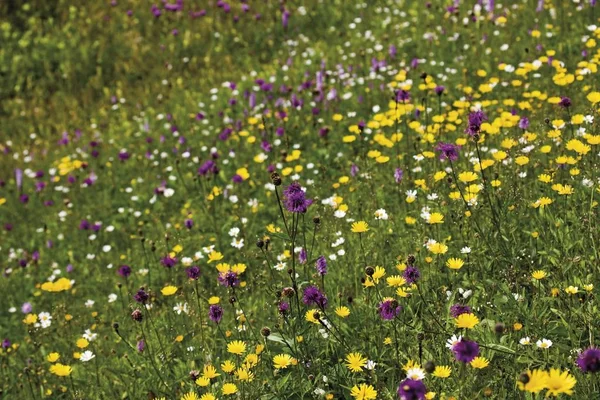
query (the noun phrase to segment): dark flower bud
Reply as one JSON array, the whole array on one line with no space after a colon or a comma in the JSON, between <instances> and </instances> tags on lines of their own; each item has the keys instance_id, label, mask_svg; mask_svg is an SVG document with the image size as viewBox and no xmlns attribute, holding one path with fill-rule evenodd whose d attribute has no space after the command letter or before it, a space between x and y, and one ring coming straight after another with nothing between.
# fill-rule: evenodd
<instances>
[{"instance_id":1,"label":"dark flower bud","mask_svg":"<svg viewBox=\"0 0 600 400\"><path fill-rule=\"evenodd\" d=\"M293 273L293 269L292 268L288 268L287 273L290 275L294 274Z\"/></svg>"},{"instance_id":2,"label":"dark flower bud","mask_svg":"<svg viewBox=\"0 0 600 400\"><path fill-rule=\"evenodd\" d=\"M261 335L265 337L268 337L270 335L271 331L268 327L263 327L261 330Z\"/></svg>"},{"instance_id":3,"label":"dark flower bud","mask_svg":"<svg viewBox=\"0 0 600 400\"><path fill-rule=\"evenodd\" d=\"M549 125L550 123L550 119L549 118L545 118L544 121L545 124Z\"/></svg>"},{"instance_id":4,"label":"dark flower bud","mask_svg":"<svg viewBox=\"0 0 600 400\"><path fill-rule=\"evenodd\" d=\"M503 323L499 322L495 325L494 329L496 333L497 334L501 334L503 333L505 329L505 325Z\"/></svg>"},{"instance_id":5,"label":"dark flower bud","mask_svg":"<svg viewBox=\"0 0 600 400\"><path fill-rule=\"evenodd\" d=\"M275 294L278 299L282 297L282 291L276 291L276 292Z\"/></svg>"},{"instance_id":6,"label":"dark flower bud","mask_svg":"<svg viewBox=\"0 0 600 400\"><path fill-rule=\"evenodd\" d=\"M315 216L314 218L313 216L313 223L316 224L320 224L321 220L320 222L320 218L319 216Z\"/></svg>"},{"instance_id":7,"label":"dark flower bud","mask_svg":"<svg viewBox=\"0 0 600 400\"><path fill-rule=\"evenodd\" d=\"M369 266L365 268L365 272L367 276L373 276L373 275L375 271L373 267Z\"/></svg>"},{"instance_id":8,"label":"dark flower bud","mask_svg":"<svg viewBox=\"0 0 600 400\"><path fill-rule=\"evenodd\" d=\"M271 175L271 179L272 183L276 186L280 186L282 184L282 180L279 174L275 172L274 171Z\"/></svg>"},{"instance_id":9,"label":"dark flower bud","mask_svg":"<svg viewBox=\"0 0 600 400\"><path fill-rule=\"evenodd\" d=\"M262 249L263 248L265 244L263 240L258 240L256 244L258 248Z\"/></svg>"},{"instance_id":10,"label":"dark flower bud","mask_svg":"<svg viewBox=\"0 0 600 400\"><path fill-rule=\"evenodd\" d=\"M397 300L393 300L390 305L393 309L396 309L399 305L398 301Z\"/></svg>"},{"instance_id":11,"label":"dark flower bud","mask_svg":"<svg viewBox=\"0 0 600 400\"><path fill-rule=\"evenodd\" d=\"M527 384L530 380L530 379L527 373L522 373L519 377L519 381L523 383L523 384Z\"/></svg>"},{"instance_id":12,"label":"dark flower bud","mask_svg":"<svg viewBox=\"0 0 600 400\"><path fill-rule=\"evenodd\" d=\"M410 265L413 265L415 263L416 259L414 255L409 255L407 259L407 263Z\"/></svg>"},{"instance_id":13,"label":"dark flower bud","mask_svg":"<svg viewBox=\"0 0 600 400\"><path fill-rule=\"evenodd\" d=\"M309 381L312 381L310 382L314 381L315 378L314 375L309 375L308 377Z\"/></svg>"},{"instance_id":14,"label":"dark flower bud","mask_svg":"<svg viewBox=\"0 0 600 400\"><path fill-rule=\"evenodd\" d=\"M113 329L116 331L118 331L119 327L119 323L115 322L114 324L113 322Z\"/></svg>"},{"instance_id":15,"label":"dark flower bud","mask_svg":"<svg viewBox=\"0 0 600 400\"><path fill-rule=\"evenodd\" d=\"M196 381L200 376L201 375L200 371L196 370L192 370L189 372L189 376L192 381Z\"/></svg>"},{"instance_id":16,"label":"dark flower bud","mask_svg":"<svg viewBox=\"0 0 600 400\"><path fill-rule=\"evenodd\" d=\"M434 372L436 366L434 362L432 361L428 361L424 364L424 368L426 372L431 374L432 373Z\"/></svg>"},{"instance_id":17,"label":"dark flower bud","mask_svg":"<svg viewBox=\"0 0 600 400\"><path fill-rule=\"evenodd\" d=\"M423 341L425 337L424 333L420 332L417 335L417 340L419 341Z\"/></svg>"},{"instance_id":18,"label":"dark flower bud","mask_svg":"<svg viewBox=\"0 0 600 400\"><path fill-rule=\"evenodd\" d=\"M295 295L295 291L294 289L290 287L285 287L287 288L284 288L282 293L284 297L290 298Z\"/></svg>"},{"instance_id":19,"label":"dark flower bud","mask_svg":"<svg viewBox=\"0 0 600 400\"><path fill-rule=\"evenodd\" d=\"M353 297L351 296L349 296L347 300L348 304L352 304L353 300Z\"/></svg>"},{"instance_id":20,"label":"dark flower bud","mask_svg":"<svg viewBox=\"0 0 600 400\"><path fill-rule=\"evenodd\" d=\"M316 310L313 314L313 317L317 320L321 319L320 318L320 313L317 311Z\"/></svg>"},{"instance_id":21,"label":"dark flower bud","mask_svg":"<svg viewBox=\"0 0 600 400\"><path fill-rule=\"evenodd\" d=\"M131 316L134 321L141 322L143 318L143 316L142 312L138 309L137 309L132 312Z\"/></svg>"},{"instance_id":22,"label":"dark flower bud","mask_svg":"<svg viewBox=\"0 0 600 400\"><path fill-rule=\"evenodd\" d=\"M235 297L236 296L231 296L229 299L229 303L232 304L233 304L237 301Z\"/></svg>"}]
</instances>

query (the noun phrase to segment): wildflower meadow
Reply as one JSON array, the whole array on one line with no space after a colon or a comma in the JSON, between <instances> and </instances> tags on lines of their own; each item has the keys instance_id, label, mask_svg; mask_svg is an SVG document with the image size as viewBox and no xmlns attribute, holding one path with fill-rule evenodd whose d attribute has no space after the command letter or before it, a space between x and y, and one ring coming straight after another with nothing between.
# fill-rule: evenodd
<instances>
[{"instance_id":1,"label":"wildflower meadow","mask_svg":"<svg viewBox=\"0 0 600 400\"><path fill-rule=\"evenodd\" d=\"M0 399L263 400L307 399L350 400L600 399L599 220L600 180L600 3L595 0L97 0L3 0L0 7Z\"/></svg>"}]
</instances>

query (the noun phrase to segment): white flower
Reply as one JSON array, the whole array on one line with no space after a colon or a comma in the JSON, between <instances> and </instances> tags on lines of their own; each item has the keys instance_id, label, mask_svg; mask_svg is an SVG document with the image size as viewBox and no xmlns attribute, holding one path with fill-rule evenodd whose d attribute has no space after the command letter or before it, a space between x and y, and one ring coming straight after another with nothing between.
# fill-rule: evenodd
<instances>
[{"instance_id":1,"label":"white flower","mask_svg":"<svg viewBox=\"0 0 600 400\"><path fill-rule=\"evenodd\" d=\"M237 227L233 227L235 228L231 228L228 233L231 237L237 237L240 232L240 229Z\"/></svg>"},{"instance_id":2,"label":"white flower","mask_svg":"<svg viewBox=\"0 0 600 400\"><path fill-rule=\"evenodd\" d=\"M388 220L388 215L385 209L381 208L381 209L376 210L374 214L376 219L379 220Z\"/></svg>"},{"instance_id":3,"label":"white flower","mask_svg":"<svg viewBox=\"0 0 600 400\"><path fill-rule=\"evenodd\" d=\"M234 238L231 243L231 246L236 248L239 249L243 248L244 246L244 240L243 238L241 239Z\"/></svg>"},{"instance_id":4,"label":"white flower","mask_svg":"<svg viewBox=\"0 0 600 400\"><path fill-rule=\"evenodd\" d=\"M188 314L188 304L186 303L177 303L173 308L173 309L179 316L183 311L183 313Z\"/></svg>"},{"instance_id":5,"label":"white flower","mask_svg":"<svg viewBox=\"0 0 600 400\"><path fill-rule=\"evenodd\" d=\"M47 312L42 312L38 314L38 320L42 328L46 328L50 326L51 324L52 316Z\"/></svg>"},{"instance_id":6,"label":"white flower","mask_svg":"<svg viewBox=\"0 0 600 400\"><path fill-rule=\"evenodd\" d=\"M521 339L520 339L519 343L522 345L530 345L531 343L530 337L525 337Z\"/></svg>"},{"instance_id":7,"label":"white flower","mask_svg":"<svg viewBox=\"0 0 600 400\"><path fill-rule=\"evenodd\" d=\"M407 370L407 378L413 380L423 380L425 377L424 369L423 371L421 368L411 368Z\"/></svg>"},{"instance_id":8,"label":"white flower","mask_svg":"<svg viewBox=\"0 0 600 400\"><path fill-rule=\"evenodd\" d=\"M372 360L368 360L366 366L364 367L368 370L374 370L377 364Z\"/></svg>"},{"instance_id":9,"label":"white flower","mask_svg":"<svg viewBox=\"0 0 600 400\"><path fill-rule=\"evenodd\" d=\"M93 300L89 299L85 302L85 306L88 308L91 308L94 304L95 302Z\"/></svg>"},{"instance_id":10,"label":"white flower","mask_svg":"<svg viewBox=\"0 0 600 400\"><path fill-rule=\"evenodd\" d=\"M86 329L82 337L91 342L95 340L96 339L98 335L97 334L92 332L90 329Z\"/></svg>"},{"instance_id":11,"label":"white flower","mask_svg":"<svg viewBox=\"0 0 600 400\"><path fill-rule=\"evenodd\" d=\"M462 248L461 251L462 254L467 254L471 253L471 248L467 246L466 246Z\"/></svg>"},{"instance_id":12,"label":"white flower","mask_svg":"<svg viewBox=\"0 0 600 400\"><path fill-rule=\"evenodd\" d=\"M337 210L334 212L334 216L337 218L344 218L346 216L346 212L342 210Z\"/></svg>"},{"instance_id":13,"label":"white flower","mask_svg":"<svg viewBox=\"0 0 600 400\"><path fill-rule=\"evenodd\" d=\"M111 248L111 246L109 245L104 245L102 248L103 252L108 253L106 252L110 252Z\"/></svg>"},{"instance_id":14,"label":"white flower","mask_svg":"<svg viewBox=\"0 0 600 400\"><path fill-rule=\"evenodd\" d=\"M551 340L547 339L537 340L536 344L538 348L547 349L552 346L553 342Z\"/></svg>"},{"instance_id":15,"label":"white flower","mask_svg":"<svg viewBox=\"0 0 600 400\"><path fill-rule=\"evenodd\" d=\"M167 188L163 191L163 195L167 198L174 196L175 190L171 188Z\"/></svg>"},{"instance_id":16,"label":"white flower","mask_svg":"<svg viewBox=\"0 0 600 400\"><path fill-rule=\"evenodd\" d=\"M274 269L281 271L285 269L286 267L286 263L282 261L281 261L274 265Z\"/></svg>"},{"instance_id":17,"label":"white flower","mask_svg":"<svg viewBox=\"0 0 600 400\"><path fill-rule=\"evenodd\" d=\"M117 295L113 293L112 293L110 294L109 294L108 298L108 302L111 303L116 301L117 299Z\"/></svg>"},{"instance_id":18,"label":"white flower","mask_svg":"<svg viewBox=\"0 0 600 400\"><path fill-rule=\"evenodd\" d=\"M447 340L446 347L450 349L452 349L454 346L455 345L462 340L462 336L460 335L454 335L449 339Z\"/></svg>"},{"instance_id":19,"label":"white flower","mask_svg":"<svg viewBox=\"0 0 600 400\"><path fill-rule=\"evenodd\" d=\"M80 361L85 362L89 361L95 357L95 356L91 351L87 350L80 355Z\"/></svg>"},{"instance_id":20,"label":"white flower","mask_svg":"<svg viewBox=\"0 0 600 400\"><path fill-rule=\"evenodd\" d=\"M193 259L190 257L183 257L181 261L183 266L188 267L193 264Z\"/></svg>"},{"instance_id":21,"label":"white flower","mask_svg":"<svg viewBox=\"0 0 600 400\"><path fill-rule=\"evenodd\" d=\"M316 388L313 392L316 396L324 396L326 394L325 390L320 388Z\"/></svg>"}]
</instances>

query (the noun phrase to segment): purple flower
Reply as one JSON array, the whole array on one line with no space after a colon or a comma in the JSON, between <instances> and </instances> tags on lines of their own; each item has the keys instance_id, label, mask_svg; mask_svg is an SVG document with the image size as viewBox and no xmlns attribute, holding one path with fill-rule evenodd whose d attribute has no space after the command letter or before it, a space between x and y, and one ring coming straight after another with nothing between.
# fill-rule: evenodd
<instances>
[{"instance_id":1,"label":"purple flower","mask_svg":"<svg viewBox=\"0 0 600 400\"><path fill-rule=\"evenodd\" d=\"M421 400L425 399L425 395L427 391L425 386L422 381L410 379L406 379L400 383L397 393L400 400Z\"/></svg>"},{"instance_id":2,"label":"purple flower","mask_svg":"<svg viewBox=\"0 0 600 400\"><path fill-rule=\"evenodd\" d=\"M231 271L227 271L229 272L220 273L218 277L218 280L221 285L228 287L235 287L239 286L240 281L237 273Z\"/></svg>"},{"instance_id":3,"label":"purple flower","mask_svg":"<svg viewBox=\"0 0 600 400\"><path fill-rule=\"evenodd\" d=\"M121 265L117 271L119 275L125 278L127 278L130 276L131 272L131 268L127 265Z\"/></svg>"},{"instance_id":4,"label":"purple flower","mask_svg":"<svg viewBox=\"0 0 600 400\"><path fill-rule=\"evenodd\" d=\"M278 306L278 310L280 314L284 315L288 312L290 307L289 303L285 301L281 301Z\"/></svg>"},{"instance_id":5,"label":"purple flower","mask_svg":"<svg viewBox=\"0 0 600 400\"><path fill-rule=\"evenodd\" d=\"M450 309L450 313L453 318L456 318L462 314L472 313L471 312L471 308L467 305L457 304L453 304Z\"/></svg>"},{"instance_id":6,"label":"purple flower","mask_svg":"<svg viewBox=\"0 0 600 400\"><path fill-rule=\"evenodd\" d=\"M321 255L317 258L315 266L318 274L322 276L326 275L327 273L327 262L325 257Z\"/></svg>"},{"instance_id":7,"label":"purple flower","mask_svg":"<svg viewBox=\"0 0 600 400\"><path fill-rule=\"evenodd\" d=\"M382 319L387 320L391 320L395 318L401 311L401 306L399 306L397 301L393 299L388 299L380 302L378 307L378 311Z\"/></svg>"},{"instance_id":8,"label":"purple flower","mask_svg":"<svg viewBox=\"0 0 600 400\"><path fill-rule=\"evenodd\" d=\"M219 324L222 318L223 314L223 310L221 306L217 305L211 305L209 308L209 312L208 312L210 320L218 324Z\"/></svg>"},{"instance_id":9,"label":"purple flower","mask_svg":"<svg viewBox=\"0 0 600 400\"><path fill-rule=\"evenodd\" d=\"M303 248L302 248L299 253L298 258L299 263L301 264L305 264L307 261L307 254L305 249Z\"/></svg>"},{"instance_id":10,"label":"purple flower","mask_svg":"<svg viewBox=\"0 0 600 400\"><path fill-rule=\"evenodd\" d=\"M569 108L572 104L572 103L569 97L561 97L561 99L559 103L559 107L560 106L563 108Z\"/></svg>"},{"instance_id":11,"label":"purple flower","mask_svg":"<svg viewBox=\"0 0 600 400\"><path fill-rule=\"evenodd\" d=\"M312 203L312 199L306 199L305 194L298 182L292 182L284 191L284 204L286 208L289 212L296 213L305 213L307 209Z\"/></svg>"},{"instance_id":12,"label":"purple flower","mask_svg":"<svg viewBox=\"0 0 600 400\"><path fill-rule=\"evenodd\" d=\"M309 305L316 305L322 309L327 306L327 297L315 286L309 286L304 289L303 296L303 300L304 304Z\"/></svg>"},{"instance_id":13,"label":"purple flower","mask_svg":"<svg viewBox=\"0 0 600 400\"><path fill-rule=\"evenodd\" d=\"M395 93L395 98L396 102L405 102L410 100L410 94L408 91L401 89L403 90L397 90Z\"/></svg>"},{"instance_id":14,"label":"purple flower","mask_svg":"<svg viewBox=\"0 0 600 400\"><path fill-rule=\"evenodd\" d=\"M145 291L143 287L141 287L133 297L136 302L144 304L145 303L148 301L149 297L148 293Z\"/></svg>"},{"instance_id":15,"label":"purple flower","mask_svg":"<svg viewBox=\"0 0 600 400\"><path fill-rule=\"evenodd\" d=\"M529 126L529 119L526 117L522 117L519 121L518 125L520 129L526 130Z\"/></svg>"},{"instance_id":16,"label":"purple flower","mask_svg":"<svg viewBox=\"0 0 600 400\"><path fill-rule=\"evenodd\" d=\"M163 256L160 261L163 266L167 268L171 268L176 265L177 261L178 262L177 258L168 255L164 257Z\"/></svg>"},{"instance_id":17,"label":"purple flower","mask_svg":"<svg viewBox=\"0 0 600 400\"><path fill-rule=\"evenodd\" d=\"M193 226L193 220L191 219L186 219L184 223L186 227L186 228L191 229Z\"/></svg>"},{"instance_id":18,"label":"purple flower","mask_svg":"<svg viewBox=\"0 0 600 400\"><path fill-rule=\"evenodd\" d=\"M444 93L445 89L445 87L440 85L434 88L434 92L439 96L440 96Z\"/></svg>"},{"instance_id":19,"label":"purple flower","mask_svg":"<svg viewBox=\"0 0 600 400\"><path fill-rule=\"evenodd\" d=\"M6 338L2 341L2 345L1 345L3 349L8 349L11 345L10 339Z\"/></svg>"},{"instance_id":20,"label":"purple flower","mask_svg":"<svg viewBox=\"0 0 600 400\"><path fill-rule=\"evenodd\" d=\"M140 340L139 342L138 340L137 347L136 345L138 351L141 352L143 352L145 348L145 344L144 340Z\"/></svg>"},{"instance_id":21,"label":"purple flower","mask_svg":"<svg viewBox=\"0 0 600 400\"><path fill-rule=\"evenodd\" d=\"M21 306L21 310L23 314L27 314L31 312L33 308L31 304L32 303L26 302Z\"/></svg>"},{"instance_id":22,"label":"purple flower","mask_svg":"<svg viewBox=\"0 0 600 400\"><path fill-rule=\"evenodd\" d=\"M594 373L600 371L600 349L591 347L582 352L579 356L577 360L577 365L583 373L591 372Z\"/></svg>"},{"instance_id":23,"label":"purple flower","mask_svg":"<svg viewBox=\"0 0 600 400\"><path fill-rule=\"evenodd\" d=\"M396 183L398 184L402 181L403 177L403 170L400 168L396 168L394 172L394 178Z\"/></svg>"},{"instance_id":24,"label":"purple flower","mask_svg":"<svg viewBox=\"0 0 600 400\"><path fill-rule=\"evenodd\" d=\"M478 356L480 351L479 346L476 342L463 339L452 346L452 350L454 353L457 360L466 363L470 363L474 358Z\"/></svg>"},{"instance_id":25,"label":"purple flower","mask_svg":"<svg viewBox=\"0 0 600 400\"><path fill-rule=\"evenodd\" d=\"M420 277L420 273L418 269L413 266L409 266L404 270L403 274L403 278L406 280L407 284L411 285L417 282L417 281Z\"/></svg>"},{"instance_id":26,"label":"purple flower","mask_svg":"<svg viewBox=\"0 0 600 400\"><path fill-rule=\"evenodd\" d=\"M472 136L480 133L481 124L488 119L484 112L478 109L477 111L470 113L468 119L469 120L467 129L464 132Z\"/></svg>"},{"instance_id":27,"label":"purple flower","mask_svg":"<svg viewBox=\"0 0 600 400\"><path fill-rule=\"evenodd\" d=\"M186 270L187 275L189 279L196 280L199 278L200 274L200 268L197 266L192 266Z\"/></svg>"},{"instance_id":28,"label":"purple flower","mask_svg":"<svg viewBox=\"0 0 600 400\"><path fill-rule=\"evenodd\" d=\"M459 156L459 147L451 143L440 142L436 148L436 150L440 152L440 160L448 159L451 161L457 161Z\"/></svg>"},{"instance_id":29,"label":"purple flower","mask_svg":"<svg viewBox=\"0 0 600 400\"><path fill-rule=\"evenodd\" d=\"M17 168L16 170L15 168L15 178L17 189L19 189L19 191L22 187L23 176L23 172L21 169Z\"/></svg>"}]
</instances>

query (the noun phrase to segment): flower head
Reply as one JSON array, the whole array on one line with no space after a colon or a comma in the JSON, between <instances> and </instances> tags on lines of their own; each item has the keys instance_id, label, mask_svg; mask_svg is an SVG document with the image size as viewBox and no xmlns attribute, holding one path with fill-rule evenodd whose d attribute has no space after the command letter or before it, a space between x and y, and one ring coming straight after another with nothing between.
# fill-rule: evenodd
<instances>
[{"instance_id":1,"label":"flower head","mask_svg":"<svg viewBox=\"0 0 600 400\"><path fill-rule=\"evenodd\" d=\"M600 371L600 349L591 347L582 352L577 359L577 365L581 371L585 373L590 372L595 373Z\"/></svg>"},{"instance_id":2,"label":"flower head","mask_svg":"<svg viewBox=\"0 0 600 400\"><path fill-rule=\"evenodd\" d=\"M400 383L397 393L400 399L401 400L421 400L425 399L425 395L427 390L423 382L419 380L406 379Z\"/></svg>"},{"instance_id":3,"label":"flower head","mask_svg":"<svg viewBox=\"0 0 600 400\"><path fill-rule=\"evenodd\" d=\"M452 350L454 353L457 360L465 363L469 363L478 356L480 351L479 346L476 342L462 339L452 346Z\"/></svg>"},{"instance_id":4,"label":"flower head","mask_svg":"<svg viewBox=\"0 0 600 400\"><path fill-rule=\"evenodd\" d=\"M351 231L354 233L363 233L368 231L369 229L367 222L363 221L357 221L359 222L354 222L351 227Z\"/></svg>"}]
</instances>

